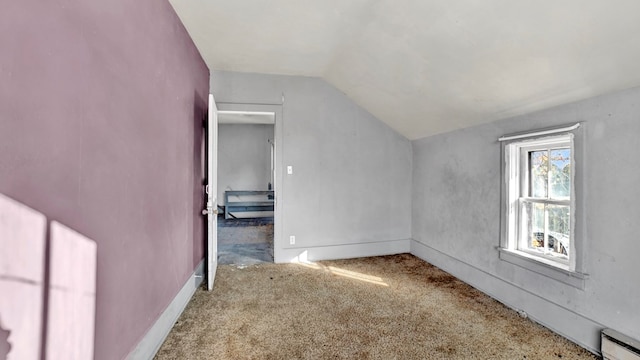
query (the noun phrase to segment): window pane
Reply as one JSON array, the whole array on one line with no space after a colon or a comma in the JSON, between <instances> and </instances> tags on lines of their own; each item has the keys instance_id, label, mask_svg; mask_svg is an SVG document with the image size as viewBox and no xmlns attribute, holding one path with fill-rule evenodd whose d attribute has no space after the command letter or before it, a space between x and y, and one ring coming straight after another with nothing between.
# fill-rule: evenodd
<instances>
[{"instance_id":1,"label":"window pane","mask_svg":"<svg viewBox=\"0 0 640 360\"><path fill-rule=\"evenodd\" d=\"M544 204L534 203L524 201L522 204L521 214L522 222L520 239L522 240L520 243L519 249L524 250L533 250L544 251L544 239L545 219L544 212L545 206Z\"/></svg>"},{"instance_id":2,"label":"window pane","mask_svg":"<svg viewBox=\"0 0 640 360\"><path fill-rule=\"evenodd\" d=\"M549 231L548 250L555 255L561 255L568 256L570 248L570 206L552 205L547 205L548 215L548 227Z\"/></svg>"},{"instance_id":3,"label":"window pane","mask_svg":"<svg viewBox=\"0 0 640 360\"><path fill-rule=\"evenodd\" d=\"M546 151L533 151L529 152L529 161L530 167L529 171L530 175L530 196L538 198L547 198L548 170L548 152Z\"/></svg>"},{"instance_id":4,"label":"window pane","mask_svg":"<svg viewBox=\"0 0 640 360\"><path fill-rule=\"evenodd\" d=\"M570 187L571 183L571 165L570 160L571 158L570 149L566 148L567 149L556 149L550 151L550 166L549 170L550 182L550 198L569 199L571 191Z\"/></svg>"}]
</instances>

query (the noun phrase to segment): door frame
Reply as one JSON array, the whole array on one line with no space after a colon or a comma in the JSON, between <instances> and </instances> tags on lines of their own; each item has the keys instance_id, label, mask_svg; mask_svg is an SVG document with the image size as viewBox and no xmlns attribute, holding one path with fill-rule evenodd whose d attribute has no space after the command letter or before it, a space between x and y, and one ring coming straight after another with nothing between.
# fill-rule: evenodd
<instances>
[{"instance_id":1,"label":"door frame","mask_svg":"<svg viewBox=\"0 0 640 360\"><path fill-rule=\"evenodd\" d=\"M282 236L283 222L283 201L284 197L283 186L284 170L283 161L283 131L284 127L283 108L283 104L258 104L217 102L217 111L235 111L258 112L271 112L275 114L274 127L275 155L275 168L274 172L275 180L273 185L275 197L274 216L274 237L273 241L274 263L284 262L281 258L283 249L286 245Z\"/></svg>"}]
</instances>

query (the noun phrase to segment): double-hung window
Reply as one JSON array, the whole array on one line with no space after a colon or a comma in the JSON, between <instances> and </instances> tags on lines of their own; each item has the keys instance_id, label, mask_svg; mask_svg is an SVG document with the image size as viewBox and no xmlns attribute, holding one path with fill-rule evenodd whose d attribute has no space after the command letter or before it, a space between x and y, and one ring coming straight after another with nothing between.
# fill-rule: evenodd
<instances>
[{"instance_id":1,"label":"double-hung window","mask_svg":"<svg viewBox=\"0 0 640 360\"><path fill-rule=\"evenodd\" d=\"M502 247L513 253L544 264L572 272L576 269L574 256L575 250L573 225L574 217L575 192L573 179L576 165L574 159L573 133L568 132L520 139L504 144L506 198L505 219L506 229Z\"/></svg>"}]
</instances>

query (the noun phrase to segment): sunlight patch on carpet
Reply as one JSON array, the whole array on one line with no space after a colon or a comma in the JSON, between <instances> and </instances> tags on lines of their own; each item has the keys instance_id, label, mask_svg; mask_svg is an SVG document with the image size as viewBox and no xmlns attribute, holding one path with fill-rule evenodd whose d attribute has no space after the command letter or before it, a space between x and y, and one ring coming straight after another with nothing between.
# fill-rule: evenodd
<instances>
[{"instance_id":1,"label":"sunlight patch on carpet","mask_svg":"<svg viewBox=\"0 0 640 360\"><path fill-rule=\"evenodd\" d=\"M334 275L348 278L378 285L387 287L389 286L382 278L353 271L347 270L332 266L327 266L309 261L307 260L306 251L301 254L293 264L317 270L321 270Z\"/></svg>"}]
</instances>

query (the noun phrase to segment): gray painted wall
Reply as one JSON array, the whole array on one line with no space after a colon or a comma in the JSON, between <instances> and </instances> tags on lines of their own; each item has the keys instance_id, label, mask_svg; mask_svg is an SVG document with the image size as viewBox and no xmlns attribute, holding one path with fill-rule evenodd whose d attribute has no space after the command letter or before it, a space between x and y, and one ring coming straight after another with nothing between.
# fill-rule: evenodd
<instances>
[{"instance_id":1,"label":"gray painted wall","mask_svg":"<svg viewBox=\"0 0 640 360\"><path fill-rule=\"evenodd\" d=\"M638 88L514 118L413 141L413 157L412 252L513 307L526 311L530 317L586 347L599 352L598 331L604 327L611 327L636 339L640 338L640 314L638 310L640 262L637 257L640 252L640 206L640 169L637 156L640 152L640 88ZM582 187L583 198L578 200L586 221L576 224L584 234L580 240L588 278L583 289L572 287L499 259L498 252L500 229L500 188L501 180L500 145L496 139L505 134L567 124L583 121L584 160L582 174L576 173L576 187Z\"/></svg>"},{"instance_id":2,"label":"gray painted wall","mask_svg":"<svg viewBox=\"0 0 640 360\"><path fill-rule=\"evenodd\" d=\"M247 124L219 124L218 159L218 204L224 205L224 190L268 190L268 184L271 180L271 146L268 141L274 139L274 125Z\"/></svg>"},{"instance_id":3,"label":"gray painted wall","mask_svg":"<svg viewBox=\"0 0 640 360\"><path fill-rule=\"evenodd\" d=\"M411 227L411 143L353 102L335 88L318 78L223 72L212 72L210 88L218 103L281 104L284 94L285 101L282 107L283 117L276 120L276 126L282 126L283 136L281 147L283 164L294 166L294 175L284 175L281 168L278 176L284 177L276 199L282 204L282 237L275 240L275 257L277 262L289 261L297 255L306 251L310 259L348 257L408 251ZM289 245L289 235L296 235L296 245Z\"/></svg>"}]
</instances>

